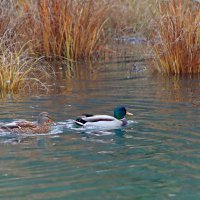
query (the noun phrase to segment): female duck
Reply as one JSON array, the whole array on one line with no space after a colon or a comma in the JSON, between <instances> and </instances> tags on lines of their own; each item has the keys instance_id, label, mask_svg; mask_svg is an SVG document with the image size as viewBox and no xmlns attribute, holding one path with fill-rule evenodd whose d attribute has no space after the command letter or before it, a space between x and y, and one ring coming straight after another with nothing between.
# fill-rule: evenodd
<instances>
[{"instance_id":1,"label":"female duck","mask_svg":"<svg viewBox=\"0 0 200 200\"><path fill-rule=\"evenodd\" d=\"M4 131L7 132L15 133L26 134L33 134L46 133L50 131L51 130L51 126L52 122L53 122L51 118L47 112L43 112L39 114L38 118L36 123L28 121L19 121L2 125L0 128L0 132Z\"/></svg>"},{"instance_id":2,"label":"female duck","mask_svg":"<svg viewBox=\"0 0 200 200\"><path fill-rule=\"evenodd\" d=\"M127 112L127 111L125 107L121 106L122 107L116 107L114 110L114 118L113 116L105 115L85 115L80 117L75 120L75 123L80 126L87 127L89 127L101 129L108 129L106 128L113 129L118 128L126 125L127 123L125 116L128 115L132 116L134 114Z\"/></svg>"}]
</instances>

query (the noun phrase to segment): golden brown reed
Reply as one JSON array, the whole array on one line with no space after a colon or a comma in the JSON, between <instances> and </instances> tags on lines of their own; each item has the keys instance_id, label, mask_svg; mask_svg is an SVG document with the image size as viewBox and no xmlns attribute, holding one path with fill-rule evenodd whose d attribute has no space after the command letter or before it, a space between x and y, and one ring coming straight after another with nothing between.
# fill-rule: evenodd
<instances>
[{"instance_id":1,"label":"golden brown reed","mask_svg":"<svg viewBox=\"0 0 200 200\"><path fill-rule=\"evenodd\" d=\"M200 9L200 4L190 0L170 0L172 1L160 2L159 5L159 9L160 15L156 25L155 30L152 36L153 40L154 40L153 49L155 53L155 57L154 61L155 71L168 74L183 75L200 73Z\"/></svg>"},{"instance_id":2,"label":"golden brown reed","mask_svg":"<svg viewBox=\"0 0 200 200\"><path fill-rule=\"evenodd\" d=\"M39 62L40 58L36 59L29 57L26 50L25 51L25 47L21 47L21 49L12 49L12 52L9 47L5 47L4 44L4 40L0 40L0 49L4 48L0 56L0 90L1 96L3 96L7 94L11 94L20 92L24 92L25 89L33 90L33 88L40 87L47 89L43 83L42 84L41 79L45 76L49 76L49 74L43 69L39 67Z\"/></svg>"},{"instance_id":3,"label":"golden brown reed","mask_svg":"<svg viewBox=\"0 0 200 200\"><path fill-rule=\"evenodd\" d=\"M109 1L98 1L90 0L86 1L62 0L43 0L45 1L36 0L38 1L28 8L33 10L27 21L29 25L32 24L28 28L34 30L27 30L27 33L29 33L29 39L33 42L31 47L34 53L51 57L63 57L69 60L86 60L91 58L94 56L98 56L100 52L104 50L105 40L106 42L106 37L104 33L104 25L107 20L110 7Z\"/></svg>"},{"instance_id":4,"label":"golden brown reed","mask_svg":"<svg viewBox=\"0 0 200 200\"><path fill-rule=\"evenodd\" d=\"M24 33L22 29L23 28L24 12L18 7L26 4L25 0L20 0L16 1L10 0L4 0L0 2L0 12L1 16L0 21L0 90L1 98L7 94L11 94L21 92L28 88L30 91L34 88L46 88L44 84L41 81L42 78L50 75L39 64L40 58L34 58L29 55L28 44L21 40Z\"/></svg>"}]
</instances>

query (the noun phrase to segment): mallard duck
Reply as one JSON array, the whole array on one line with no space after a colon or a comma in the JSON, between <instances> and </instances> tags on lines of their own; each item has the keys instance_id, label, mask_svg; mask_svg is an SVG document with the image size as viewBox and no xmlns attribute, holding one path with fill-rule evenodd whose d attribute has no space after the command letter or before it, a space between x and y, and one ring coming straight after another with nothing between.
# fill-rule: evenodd
<instances>
[{"instance_id":1,"label":"mallard duck","mask_svg":"<svg viewBox=\"0 0 200 200\"><path fill-rule=\"evenodd\" d=\"M113 116L105 115L84 115L80 117L79 117L75 120L75 124L76 124L83 127L89 127L101 129L113 129L121 127L126 125L127 123L125 116L128 115L132 116L133 114L129 112L127 112L126 108L122 106L118 107L117 106L114 110L114 118Z\"/></svg>"},{"instance_id":2,"label":"mallard duck","mask_svg":"<svg viewBox=\"0 0 200 200\"><path fill-rule=\"evenodd\" d=\"M36 123L28 121L17 121L15 122L2 125L1 125L0 129L1 133L3 131L15 133L28 134L33 134L46 133L50 131L51 130L51 126L52 122L53 122L51 118L47 112L44 112L40 113L37 119L37 121Z\"/></svg>"}]
</instances>

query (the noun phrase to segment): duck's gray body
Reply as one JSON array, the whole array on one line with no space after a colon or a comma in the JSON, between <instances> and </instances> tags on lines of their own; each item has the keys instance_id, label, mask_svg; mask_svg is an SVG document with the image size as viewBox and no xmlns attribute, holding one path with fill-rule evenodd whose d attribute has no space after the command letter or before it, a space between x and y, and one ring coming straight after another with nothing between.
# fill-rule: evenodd
<instances>
[{"instance_id":1,"label":"duck's gray body","mask_svg":"<svg viewBox=\"0 0 200 200\"><path fill-rule=\"evenodd\" d=\"M82 126L86 128L89 127L98 128L118 128L122 126L125 126L127 123L126 119L124 118L120 120L119 120L114 117L107 115L94 115L92 116L88 116L90 117L85 116L79 117L81 118L76 119L75 123L78 125Z\"/></svg>"}]
</instances>

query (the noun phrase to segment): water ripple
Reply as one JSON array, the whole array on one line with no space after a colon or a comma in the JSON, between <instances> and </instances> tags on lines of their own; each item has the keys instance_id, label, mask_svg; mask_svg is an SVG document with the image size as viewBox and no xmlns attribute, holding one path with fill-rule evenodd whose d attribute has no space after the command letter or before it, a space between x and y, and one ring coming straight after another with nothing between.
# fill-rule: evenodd
<instances>
[{"instance_id":1,"label":"water ripple","mask_svg":"<svg viewBox=\"0 0 200 200\"><path fill-rule=\"evenodd\" d=\"M131 79L126 78L132 65L127 67L119 66L105 67L100 74L91 80L72 80L65 83L69 88L66 93L55 96L51 96L20 99L1 103L1 122L9 122L15 119L24 119L34 121L39 112L46 110L52 114L56 124L50 134L32 135L14 135L6 133L0 133L0 199L7 199L23 200L30 199L36 200L91 199L140 199L144 200L165 199L180 199L184 200L191 199L198 200L200 196L200 165L199 156L200 143L199 106L193 102L199 102L199 81L195 79L179 80L154 77L144 74L131 74ZM82 113L103 114L113 115L113 108L117 105L124 105L134 114L133 118L128 118L128 124L125 128L113 130L87 130L83 128L75 128L73 120Z\"/></svg>"}]
</instances>

